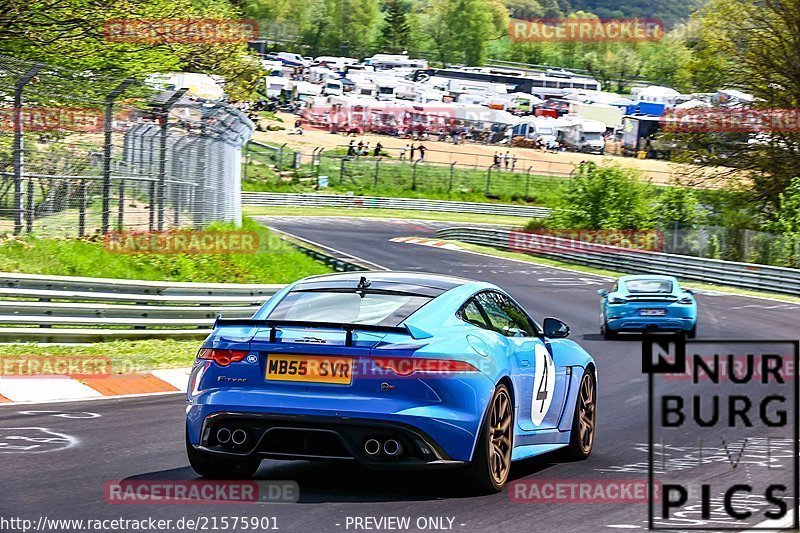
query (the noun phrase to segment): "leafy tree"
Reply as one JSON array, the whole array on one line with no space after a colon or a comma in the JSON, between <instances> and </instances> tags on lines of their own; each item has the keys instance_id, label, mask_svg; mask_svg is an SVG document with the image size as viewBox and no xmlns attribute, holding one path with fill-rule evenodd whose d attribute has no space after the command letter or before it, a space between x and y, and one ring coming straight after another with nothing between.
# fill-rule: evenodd
<instances>
[{"instance_id":1,"label":"leafy tree","mask_svg":"<svg viewBox=\"0 0 800 533\"><path fill-rule=\"evenodd\" d=\"M588 52L583 58L584 67L601 83L603 90L613 90L620 93L627 92L632 81L642 73L642 62L633 45L620 45L609 47L604 50Z\"/></svg>"},{"instance_id":2,"label":"leafy tree","mask_svg":"<svg viewBox=\"0 0 800 533\"><path fill-rule=\"evenodd\" d=\"M800 177L794 177L783 193L779 194L779 209L777 218L769 229L777 233L793 234L800 236Z\"/></svg>"},{"instance_id":3,"label":"leafy tree","mask_svg":"<svg viewBox=\"0 0 800 533\"><path fill-rule=\"evenodd\" d=\"M463 63L469 65L481 65L487 57L490 41L501 38L507 32L508 22L508 13L505 7L496 0L436 0L423 8L419 18L422 24L422 31L427 34L430 47L442 64Z\"/></svg>"},{"instance_id":4,"label":"leafy tree","mask_svg":"<svg viewBox=\"0 0 800 533\"><path fill-rule=\"evenodd\" d=\"M691 227L700 222L702 218L702 214L699 202L693 190L689 188L676 185L664 188L660 192L655 208L655 215L658 222L665 224L678 223L683 227Z\"/></svg>"},{"instance_id":5,"label":"leafy tree","mask_svg":"<svg viewBox=\"0 0 800 533\"><path fill-rule=\"evenodd\" d=\"M393 53L400 53L409 48L410 30L408 22L406 19L406 11L399 0L387 0L384 6L386 13L381 39L381 49L386 52Z\"/></svg>"},{"instance_id":6,"label":"leafy tree","mask_svg":"<svg viewBox=\"0 0 800 533\"><path fill-rule=\"evenodd\" d=\"M715 56L716 64L724 68L724 77L728 87L736 87L756 97L756 108L764 110L781 109L796 110L800 105L800 70L796 59L800 56L800 41L797 37L800 18L800 2L792 0L711 0L697 18L702 26L695 49L704 62ZM725 166L732 169L738 177L745 176L751 188L768 213L774 218L779 210L780 196L800 169L800 132L789 131L765 131L751 142L743 142L735 136L722 136L721 140L730 139L726 145L711 152L691 134L686 135L690 150L686 158L692 161L697 160L709 167Z\"/></svg>"},{"instance_id":7,"label":"leafy tree","mask_svg":"<svg viewBox=\"0 0 800 533\"><path fill-rule=\"evenodd\" d=\"M555 211L549 218L549 226L559 229L612 229L631 230L650 229L654 226L651 213L651 187L642 182L636 171L615 166L598 166L593 163L583 163L578 168L572 180L572 186L565 195L562 208Z\"/></svg>"}]
</instances>

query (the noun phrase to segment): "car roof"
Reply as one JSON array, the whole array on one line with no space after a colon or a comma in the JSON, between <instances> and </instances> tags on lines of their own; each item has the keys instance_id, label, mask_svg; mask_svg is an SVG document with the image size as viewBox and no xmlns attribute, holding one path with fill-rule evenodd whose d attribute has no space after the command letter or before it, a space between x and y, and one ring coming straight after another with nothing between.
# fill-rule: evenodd
<instances>
[{"instance_id":1,"label":"car roof","mask_svg":"<svg viewBox=\"0 0 800 533\"><path fill-rule=\"evenodd\" d=\"M623 282L635 280L656 280L671 281L677 283L677 279L673 276L661 275L629 275L620 277L619 280Z\"/></svg>"},{"instance_id":2,"label":"car roof","mask_svg":"<svg viewBox=\"0 0 800 533\"><path fill-rule=\"evenodd\" d=\"M357 287L362 278L366 278L371 289L394 290L405 292L424 294L434 296L440 294L456 287L473 283L473 280L451 276L430 273L391 271L359 271L308 277L297 282L291 290L338 289L351 289Z\"/></svg>"}]
</instances>

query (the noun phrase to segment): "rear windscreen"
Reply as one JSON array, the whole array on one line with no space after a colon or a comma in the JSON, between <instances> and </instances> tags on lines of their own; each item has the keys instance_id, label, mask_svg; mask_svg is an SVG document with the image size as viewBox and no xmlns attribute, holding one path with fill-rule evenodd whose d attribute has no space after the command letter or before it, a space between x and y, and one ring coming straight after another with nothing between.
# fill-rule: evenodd
<instances>
[{"instance_id":1,"label":"rear windscreen","mask_svg":"<svg viewBox=\"0 0 800 533\"><path fill-rule=\"evenodd\" d=\"M672 293L673 289L673 282L666 280L630 280L625 282L626 287L630 293Z\"/></svg>"},{"instance_id":2,"label":"rear windscreen","mask_svg":"<svg viewBox=\"0 0 800 533\"><path fill-rule=\"evenodd\" d=\"M378 325L389 326L396 326L432 299L426 296L400 294L321 291L296 291L288 294L269 315L268 319Z\"/></svg>"}]
</instances>

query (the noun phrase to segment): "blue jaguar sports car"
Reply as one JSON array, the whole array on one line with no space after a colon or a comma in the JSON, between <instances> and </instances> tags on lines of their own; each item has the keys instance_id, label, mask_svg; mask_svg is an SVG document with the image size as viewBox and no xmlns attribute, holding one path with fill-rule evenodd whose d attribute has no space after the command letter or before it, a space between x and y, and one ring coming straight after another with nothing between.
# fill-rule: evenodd
<instances>
[{"instance_id":1,"label":"blue jaguar sports car","mask_svg":"<svg viewBox=\"0 0 800 533\"><path fill-rule=\"evenodd\" d=\"M254 475L262 458L296 460L334 459L354 461L371 468L463 467L482 491L499 491L508 478L511 462L556 450L564 457L586 459L592 451L596 425L597 375L593 357L567 338L570 328L558 319L546 317L540 326L510 296L494 285L446 276L415 273L366 272L309 277L289 285L271 298L251 319L220 319L198 353L191 375L187 396L186 444L190 465L202 476L218 478L245 478Z\"/></svg>"},{"instance_id":2,"label":"blue jaguar sports car","mask_svg":"<svg viewBox=\"0 0 800 533\"><path fill-rule=\"evenodd\" d=\"M619 332L671 332L684 333L690 338L695 338L697 330L697 305L691 290L683 289L675 277L658 275L632 275L620 277L610 290L601 289L597 292L602 298L600 305L600 330L606 339L614 338Z\"/></svg>"}]
</instances>

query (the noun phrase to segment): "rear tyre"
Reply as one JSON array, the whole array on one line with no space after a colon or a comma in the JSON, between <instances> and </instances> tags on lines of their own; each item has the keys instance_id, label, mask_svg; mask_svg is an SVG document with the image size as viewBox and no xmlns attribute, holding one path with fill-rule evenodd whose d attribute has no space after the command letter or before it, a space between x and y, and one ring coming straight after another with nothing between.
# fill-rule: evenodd
<instances>
[{"instance_id":1,"label":"rear tyre","mask_svg":"<svg viewBox=\"0 0 800 533\"><path fill-rule=\"evenodd\" d=\"M513 406L510 392L507 386L500 383L495 390L486 419L482 427L473 459L468 468L469 475L476 489L483 493L495 493L500 491L507 480L510 472L514 425L513 420Z\"/></svg>"},{"instance_id":2,"label":"rear tyre","mask_svg":"<svg viewBox=\"0 0 800 533\"><path fill-rule=\"evenodd\" d=\"M587 368L583 374L578 391L578 396L574 413L569 445L564 451L564 458L574 460L584 460L588 458L593 448L596 426L596 385L594 372Z\"/></svg>"},{"instance_id":3,"label":"rear tyre","mask_svg":"<svg viewBox=\"0 0 800 533\"><path fill-rule=\"evenodd\" d=\"M605 322L601 327L601 333L606 340L611 340L616 338L616 332L610 328L608 326Z\"/></svg>"},{"instance_id":4,"label":"rear tyre","mask_svg":"<svg viewBox=\"0 0 800 533\"><path fill-rule=\"evenodd\" d=\"M696 338L697 332L697 324L695 323L691 329L687 332L687 338L692 339Z\"/></svg>"},{"instance_id":5,"label":"rear tyre","mask_svg":"<svg viewBox=\"0 0 800 533\"><path fill-rule=\"evenodd\" d=\"M195 472L201 476L212 479L251 479L256 472L260 464L260 459L233 459L205 453L194 449L186 434L186 449L187 455L190 465Z\"/></svg>"}]
</instances>

